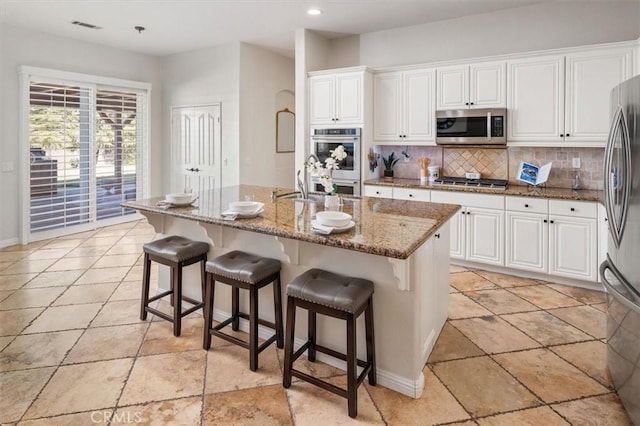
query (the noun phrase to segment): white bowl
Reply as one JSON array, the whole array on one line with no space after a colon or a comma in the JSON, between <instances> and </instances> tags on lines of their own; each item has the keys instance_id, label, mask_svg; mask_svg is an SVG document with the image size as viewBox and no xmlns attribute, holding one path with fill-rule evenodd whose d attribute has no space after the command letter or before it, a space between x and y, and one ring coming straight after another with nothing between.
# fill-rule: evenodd
<instances>
[{"instance_id":1,"label":"white bowl","mask_svg":"<svg viewBox=\"0 0 640 426\"><path fill-rule=\"evenodd\" d=\"M193 197L193 194L189 193L173 193L171 194L167 194L165 197L166 201L170 203L179 204L187 204L192 201Z\"/></svg>"},{"instance_id":2,"label":"white bowl","mask_svg":"<svg viewBox=\"0 0 640 426\"><path fill-rule=\"evenodd\" d=\"M264 204L259 202L253 201L237 201L229 203L229 207L233 212L249 214L253 213L260 209Z\"/></svg>"},{"instance_id":3,"label":"white bowl","mask_svg":"<svg viewBox=\"0 0 640 426\"><path fill-rule=\"evenodd\" d=\"M322 211L316 213L316 219L320 225L332 227L343 227L348 226L353 216L343 212L333 211Z\"/></svg>"}]
</instances>

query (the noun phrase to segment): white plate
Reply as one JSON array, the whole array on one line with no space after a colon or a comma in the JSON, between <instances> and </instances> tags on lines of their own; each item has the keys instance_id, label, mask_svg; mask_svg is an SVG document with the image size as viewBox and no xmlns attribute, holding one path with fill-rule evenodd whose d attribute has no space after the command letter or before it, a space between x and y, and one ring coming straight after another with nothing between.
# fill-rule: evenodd
<instances>
[{"instance_id":1,"label":"white plate","mask_svg":"<svg viewBox=\"0 0 640 426\"><path fill-rule=\"evenodd\" d=\"M251 213L239 213L231 210L227 210L221 213L222 216L237 218L245 219L250 218L254 218L258 216L262 213L264 212L264 208L260 208L258 211Z\"/></svg>"},{"instance_id":2,"label":"white plate","mask_svg":"<svg viewBox=\"0 0 640 426\"><path fill-rule=\"evenodd\" d=\"M329 227L319 224L317 220L312 220L311 223L312 227L312 231L325 234L332 233L342 233L347 231L355 227L355 221L350 221L348 225L341 227Z\"/></svg>"},{"instance_id":3,"label":"white plate","mask_svg":"<svg viewBox=\"0 0 640 426\"><path fill-rule=\"evenodd\" d=\"M234 214L243 215L253 215L261 213L264 209L264 203L258 202L254 202L256 205L256 210L252 212L240 212L236 210L233 209L231 203L230 204L226 212L224 213L230 212Z\"/></svg>"},{"instance_id":4,"label":"white plate","mask_svg":"<svg viewBox=\"0 0 640 426\"><path fill-rule=\"evenodd\" d=\"M195 201L196 200L192 200L188 202L184 203L177 203L173 202L173 203L166 200L164 200L165 203L171 206L176 207L183 207L192 205Z\"/></svg>"}]
</instances>

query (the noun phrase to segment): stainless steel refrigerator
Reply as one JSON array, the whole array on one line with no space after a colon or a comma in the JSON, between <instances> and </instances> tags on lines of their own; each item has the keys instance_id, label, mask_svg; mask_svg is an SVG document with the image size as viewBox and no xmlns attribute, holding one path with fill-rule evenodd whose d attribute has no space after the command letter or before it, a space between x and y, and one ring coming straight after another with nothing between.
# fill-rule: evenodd
<instances>
[{"instance_id":1,"label":"stainless steel refrigerator","mask_svg":"<svg viewBox=\"0 0 640 426\"><path fill-rule=\"evenodd\" d=\"M616 87L611 94L612 124L605 152L604 169L605 204L609 226L608 251L607 258L600 267L601 278L608 294L608 316L607 321L608 365L615 387L626 410L634 424L640 426L640 76L636 76Z\"/></svg>"}]
</instances>

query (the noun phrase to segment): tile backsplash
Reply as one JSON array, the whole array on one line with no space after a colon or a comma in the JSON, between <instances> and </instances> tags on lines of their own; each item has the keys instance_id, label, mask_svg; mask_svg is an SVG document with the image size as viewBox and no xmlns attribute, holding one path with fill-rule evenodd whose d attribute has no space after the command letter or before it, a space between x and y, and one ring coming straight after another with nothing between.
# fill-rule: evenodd
<instances>
[{"instance_id":1,"label":"tile backsplash","mask_svg":"<svg viewBox=\"0 0 640 426\"><path fill-rule=\"evenodd\" d=\"M464 172L475 171L480 172L483 178L508 179L511 184L522 184L516 178L517 172L520 162L524 161L541 166L549 162L553 163L547 186L563 188L571 188L576 174L579 173L583 189L603 190L603 166L604 148L529 148L512 147L505 149L465 148L445 148L437 146L424 147L420 146L407 146L403 145L389 146L376 146L376 151L385 157L394 152L400 159L396 166L394 175L399 178L419 178L419 168L415 161L419 157L430 157L432 165L439 165L441 169L440 175L453 176L464 176ZM580 158L581 164L580 169L573 169L572 164L572 158ZM409 156L408 162L403 161L406 157L403 152ZM384 167L379 167L380 176Z\"/></svg>"}]
</instances>

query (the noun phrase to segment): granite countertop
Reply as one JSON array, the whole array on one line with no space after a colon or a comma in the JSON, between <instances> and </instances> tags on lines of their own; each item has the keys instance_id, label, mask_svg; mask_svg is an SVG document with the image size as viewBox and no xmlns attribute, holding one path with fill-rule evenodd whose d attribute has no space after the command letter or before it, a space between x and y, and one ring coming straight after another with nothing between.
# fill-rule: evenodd
<instances>
[{"instance_id":1,"label":"granite countertop","mask_svg":"<svg viewBox=\"0 0 640 426\"><path fill-rule=\"evenodd\" d=\"M382 178L364 181L364 185L373 185L435 190L462 192L482 193L514 196L535 197L551 199L558 199L582 201L593 201L602 203L604 199L604 192L596 190L580 190L576 191L566 188L538 188L532 189L528 186L520 185L510 185L505 189L497 189L473 187L455 186L436 184L421 184L419 179L409 179L395 178L391 180L386 180Z\"/></svg>"},{"instance_id":2,"label":"granite countertop","mask_svg":"<svg viewBox=\"0 0 640 426\"><path fill-rule=\"evenodd\" d=\"M456 205L385 199L380 198L343 196L342 211L352 215L356 226L347 232L328 235L322 235L311 232L311 221L317 211L324 211L324 196L313 194L316 202L304 202L282 197L295 191L269 187L241 185L202 192L194 206L165 208L156 205L165 197L123 202L122 206L141 211L176 217L319 244L393 258L406 259L458 211L460 206ZM233 221L223 219L221 213L227 209L230 202L244 199L248 195L253 196L255 200L265 204L263 213L259 217L248 219L237 219ZM271 196L273 190L277 190L277 197L273 202Z\"/></svg>"}]
</instances>

